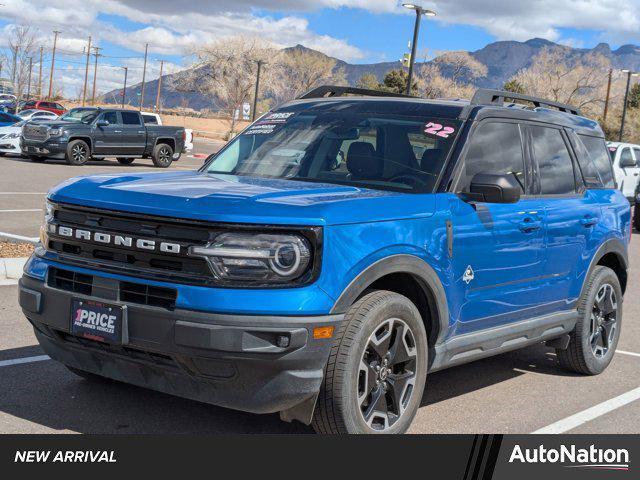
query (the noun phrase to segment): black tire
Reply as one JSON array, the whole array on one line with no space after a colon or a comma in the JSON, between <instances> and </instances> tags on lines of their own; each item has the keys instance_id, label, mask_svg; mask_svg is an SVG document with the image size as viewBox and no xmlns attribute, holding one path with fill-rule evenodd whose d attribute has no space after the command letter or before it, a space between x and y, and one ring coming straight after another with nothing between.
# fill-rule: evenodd
<instances>
[{"instance_id":1,"label":"black tire","mask_svg":"<svg viewBox=\"0 0 640 480\"><path fill-rule=\"evenodd\" d=\"M85 141L77 139L72 141L68 143L65 159L69 165L78 166L86 164L90 160L91 156L89 145Z\"/></svg>"},{"instance_id":2,"label":"black tire","mask_svg":"<svg viewBox=\"0 0 640 480\"><path fill-rule=\"evenodd\" d=\"M88 381L92 382L105 383L109 383L113 382L113 380L93 373L82 370L66 365L64 366L74 374Z\"/></svg>"},{"instance_id":3,"label":"black tire","mask_svg":"<svg viewBox=\"0 0 640 480\"><path fill-rule=\"evenodd\" d=\"M597 265L587 280L587 284L584 294L578 304L579 317L576 325L570 336L570 340L567 350L556 349L557 358L561 367L574 372L589 375L597 375L605 370L613 358L621 332L623 297L619 280L614 271L607 267ZM603 291L604 295L601 300L596 301ZM611 291L615 297L610 296Z\"/></svg>"},{"instance_id":4,"label":"black tire","mask_svg":"<svg viewBox=\"0 0 640 480\"><path fill-rule=\"evenodd\" d=\"M170 145L163 143L159 143L154 147L152 155L153 164L159 168L166 168L170 166L172 162L173 153L174 153L172 148Z\"/></svg>"},{"instance_id":5,"label":"black tire","mask_svg":"<svg viewBox=\"0 0 640 480\"><path fill-rule=\"evenodd\" d=\"M424 324L417 308L408 298L390 291L377 290L366 294L350 307L341 326L336 334L335 342L330 353L314 414L312 425L316 432L322 434L386 433L404 433L409 427L421 402L427 375L427 338ZM388 354L382 358L377 352L384 350L385 339L389 339ZM388 411L383 414L376 409L377 405ZM387 366L380 358L392 360ZM410 359L396 363L394 359ZM376 397L382 401L376 404ZM373 342L379 342L376 347Z\"/></svg>"},{"instance_id":6,"label":"black tire","mask_svg":"<svg viewBox=\"0 0 640 480\"><path fill-rule=\"evenodd\" d=\"M46 157L38 156L32 156L34 155L27 157L33 162L38 163L42 163L46 161Z\"/></svg>"},{"instance_id":7,"label":"black tire","mask_svg":"<svg viewBox=\"0 0 640 480\"><path fill-rule=\"evenodd\" d=\"M129 158L119 157L121 158L116 158L117 162L123 165L129 165L133 163L135 159L133 158Z\"/></svg>"},{"instance_id":8,"label":"black tire","mask_svg":"<svg viewBox=\"0 0 640 480\"><path fill-rule=\"evenodd\" d=\"M634 208L634 226L637 231L640 231L640 212L637 204Z\"/></svg>"}]
</instances>

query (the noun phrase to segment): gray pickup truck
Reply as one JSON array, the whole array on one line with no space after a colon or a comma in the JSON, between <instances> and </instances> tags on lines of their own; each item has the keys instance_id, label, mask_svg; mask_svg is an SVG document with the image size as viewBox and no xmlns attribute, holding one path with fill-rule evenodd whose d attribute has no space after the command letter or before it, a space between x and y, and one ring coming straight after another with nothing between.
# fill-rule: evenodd
<instances>
[{"instance_id":1,"label":"gray pickup truck","mask_svg":"<svg viewBox=\"0 0 640 480\"><path fill-rule=\"evenodd\" d=\"M178 159L183 151L185 140L185 130L181 127L150 125L145 125L141 114L137 111L120 109L104 109L90 108L70 112L58 120L44 123L26 123L22 130L21 145L22 153L33 161L42 162L49 158L64 158L69 165L82 165L91 159L102 159L106 157L116 157L118 162L126 165L131 163L137 158L151 158L156 167L165 168Z\"/></svg>"}]
</instances>

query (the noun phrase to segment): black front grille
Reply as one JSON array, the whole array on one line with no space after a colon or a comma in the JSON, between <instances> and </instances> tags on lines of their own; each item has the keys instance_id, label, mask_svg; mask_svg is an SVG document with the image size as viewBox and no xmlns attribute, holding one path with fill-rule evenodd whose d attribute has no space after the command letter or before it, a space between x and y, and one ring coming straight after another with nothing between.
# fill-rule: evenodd
<instances>
[{"instance_id":1,"label":"black front grille","mask_svg":"<svg viewBox=\"0 0 640 480\"><path fill-rule=\"evenodd\" d=\"M118 284L119 300L122 302L163 308L174 311L177 297L177 290L170 288L152 286L130 282L119 282L114 279L114 284ZM53 288L70 292L91 296L93 295L94 277L76 272L58 268L50 267L48 277L48 285Z\"/></svg>"},{"instance_id":2,"label":"black front grille","mask_svg":"<svg viewBox=\"0 0 640 480\"><path fill-rule=\"evenodd\" d=\"M91 295L93 283L93 276L56 268L49 268L48 285L54 288L86 295Z\"/></svg>"},{"instance_id":3,"label":"black front grille","mask_svg":"<svg viewBox=\"0 0 640 480\"><path fill-rule=\"evenodd\" d=\"M65 227L109 234L113 236L128 236L132 238L179 244L181 248L178 254L157 251L148 251L130 247L99 243L82 239L66 237L50 231L48 247L59 255L64 262L81 266L97 266L102 270L145 278L200 285L210 284L214 281L206 259L188 256L188 248L193 245L206 245L216 230L204 225L194 225L184 221L150 218L145 216L62 205L56 205L54 212L54 223Z\"/></svg>"},{"instance_id":4,"label":"black front grille","mask_svg":"<svg viewBox=\"0 0 640 480\"><path fill-rule=\"evenodd\" d=\"M177 291L173 289L127 282L120 282L120 300L124 302L135 303L164 308L171 310L175 309L175 304L177 296Z\"/></svg>"}]
</instances>

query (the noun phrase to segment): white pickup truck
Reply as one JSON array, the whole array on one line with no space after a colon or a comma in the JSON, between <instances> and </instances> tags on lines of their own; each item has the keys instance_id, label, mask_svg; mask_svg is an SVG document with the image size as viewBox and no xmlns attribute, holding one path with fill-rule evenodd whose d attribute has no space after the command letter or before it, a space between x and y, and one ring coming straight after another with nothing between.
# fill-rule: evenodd
<instances>
[{"instance_id":1,"label":"white pickup truck","mask_svg":"<svg viewBox=\"0 0 640 480\"><path fill-rule=\"evenodd\" d=\"M607 145L611 158L616 181L619 189L632 204L635 204L635 194L637 185L640 178L640 145L626 143L612 142L608 142Z\"/></svg>"}]
</instances>

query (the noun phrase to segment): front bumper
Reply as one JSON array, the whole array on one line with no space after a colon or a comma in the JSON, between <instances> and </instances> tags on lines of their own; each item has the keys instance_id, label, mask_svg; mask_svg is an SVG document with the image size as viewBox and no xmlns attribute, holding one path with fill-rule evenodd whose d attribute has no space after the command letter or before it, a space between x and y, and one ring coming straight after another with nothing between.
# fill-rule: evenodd
<instances>
[{"instance_id":1,"label":"front bumper","mask_svg":"<svg viewBox=\"0 0 640 480\"><path fill-rule=\"evenodd\" d=\"M56 158L64 158L66 154L67 143L67 139L63 137L54 137L56 138L51 138L45 141L40 141L21 138L20 143L21 150L23 155L32 156L40 156Z\"/></svg>"},{"instance_id":2,"label":"front bumper","mask_svg":"<svg viewBox=\"0 0 640 480\"><path fill-rule=\"evenodd\" d=\"M19 301L24 313L33 325L39 342L49 356L66 365L128 383L195 400L254 413L299 412L299 405L306 405L302 414L287 414L287 418L309 421L332 344L332 339L313 339L313 328L317 326L333 326L337 331L344 315L305 316L250 316L207 313L178 309L172 311L162 308L121 302L118 297L117 280L101 278L100 295L88 296L57 289L40 280L25 275L20 281ZM71 298L94 299L127 306L128 343L114 346L72 336L70 332Z\"/></svg>"}]
</instances>

